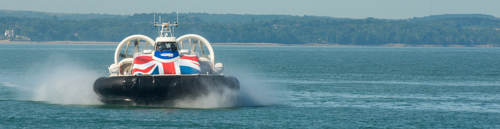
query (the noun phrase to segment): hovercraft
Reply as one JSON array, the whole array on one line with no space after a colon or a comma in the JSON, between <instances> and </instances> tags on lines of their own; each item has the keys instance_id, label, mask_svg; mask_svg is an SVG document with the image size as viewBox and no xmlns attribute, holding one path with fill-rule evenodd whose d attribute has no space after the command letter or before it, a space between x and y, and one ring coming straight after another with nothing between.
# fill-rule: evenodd
<instances>
[{"instance_id":1,"label":"hovercraft","mask_svg":"<svg viewBox=\"0 0 500 129\"><path fill-rule=\"evenodd\" d=\"M114 63L109 66L109 77L102 77L95 80L93 88L95 93L99 96L99 100L105 104L124 105L153 105L170 106L174 105L176 101L186 99L194 99L205 96L210 93L221 93L228 90L237 93L240 87L239 82L235 77L229 76L224 76L222 72L224 67L221 63L214 63L214 52L212 47L208 41L203 37L195 34L189 34L176 38L171 31L171 26L178 26L176 22L172 23L168 22L159 24L156 21L153 25L161 27L161 31L155 41L144 35L133 35L126 38L117 46L114 56ZM128 51L132 43L134 51ZM229 98L235 100L235 93Z\"/></svg>"}]
</instances>

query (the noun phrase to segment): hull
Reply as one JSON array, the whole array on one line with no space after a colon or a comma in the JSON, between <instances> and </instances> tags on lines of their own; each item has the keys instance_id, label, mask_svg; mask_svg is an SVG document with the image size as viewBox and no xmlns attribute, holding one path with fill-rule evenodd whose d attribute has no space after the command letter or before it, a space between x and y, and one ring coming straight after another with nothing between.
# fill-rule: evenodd
<instances>
[{"instance_id":1,"label":"hull","mask_svg":"<svg viewBox=\"0 0 500 129\"><path fill-rule=\"evenodd\" d=\"M105 77L101 77L94 82L94 92L99 95L101 101L106 104L123 105L137 105L160 106L172 106L176 100L187 99L194 99L205 96L211 93L218 93L222 94L222 92L229 90L237 92L240 87L239 82L235 77L214 75L181 75L179 76L127 76ZM235 99L236 96L229 96Z\"/></svg>"}]
</instances>

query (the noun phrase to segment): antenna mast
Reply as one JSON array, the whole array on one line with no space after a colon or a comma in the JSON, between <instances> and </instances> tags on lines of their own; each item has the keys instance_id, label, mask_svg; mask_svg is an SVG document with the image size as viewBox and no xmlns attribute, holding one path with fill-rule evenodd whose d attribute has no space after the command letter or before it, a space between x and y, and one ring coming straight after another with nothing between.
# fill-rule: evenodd
<instances>
[{"instance_id":1,"label":"antenna mast","mask_svg":"<svg viewBox=\"0 0 500 129\"><path fill-rule=\"evenodd\" d=\"M157 27L157 26L161 26L161 30L159 27L158 33L158 37L174 37L174 33L175 29L173 28L171 29L172 26L178 27L178 14L176 11L177 15L177 22L172 22L174 23L168 22L166 22L162 23L161 20L161 15L159 15L159 20L158 22L154 22L154 26ZM157 13L154 13L154 18L156 14ZM155 21L155 18L154 19Z\"/></svg>"},{"instance_id":2,"label":"antenna mast","mask_svg":"<svg viewBox=\"0 0 500 129\"><path fill-rule=\"evenodd\" d=\"M173 26L174 24L176 28L177 26L178 28L178 12L176 12L177 16L177 22L174 22ZM174 36L175 30L175 28L173 28L172 36Z\"/></svg>"},{"instance_id":3,"label":"antenna mast","mask_svg":"<svg viewBox=\"0 0 500 129\"><path fill-rule=\"evenodd\" d=\"M160 31L159 36L160 38L162 35L163 30L163 26L162 25L161 30L159 27L160 30L159 33ZM161 14L159 17L159 22L157 22L161 25L162 24L161 21Z\"/></svg>"}]
</instances>

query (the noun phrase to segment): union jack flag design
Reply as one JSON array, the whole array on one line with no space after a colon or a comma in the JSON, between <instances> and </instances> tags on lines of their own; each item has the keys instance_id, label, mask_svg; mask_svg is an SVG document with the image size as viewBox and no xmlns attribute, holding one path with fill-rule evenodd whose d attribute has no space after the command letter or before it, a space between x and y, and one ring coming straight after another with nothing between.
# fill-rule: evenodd
<instances>
[{"instance_id":1,"label":"union jack flag design","mask_svg":"<svg viewBox=\"0 0 500 129\"><path fill-rule=\"evenodd\" d=\"M139 56L134 59L134 62L132 74L135 75L145 74L158 75L170 74L174 74L178 75L181 74L178 62L160 62L153 59L152 56Z\"/></svg>"},{"instance_id":2,"label":"union jack flag design","mask_svg":"<svg viewBox=\"0 0 500 129\"><path fill-rule=\"evenodd\" d=\"M199 74L201 70L200 71L200 66L199 62L198 57L197 55L183 55L185 56L181 56L180 60L172 62L161 62L156 60L151 56L139 56L134 59L133 69L132 74L135 75L146 74L155 75L176 74L174 75L185 74Z\"/></svg>"},{"instance_id":3,"label":"union jack flag design","mask_svg":"<svg viewBox=\"0 0 500 129\"><path fill-rule=\"evenodd\" d=\"M199 62L198 57L197 55L183 55L179 61L180 68L181 72L181 74L199 74L200 72L200 66Z\"/></svg>"}]
</instances>

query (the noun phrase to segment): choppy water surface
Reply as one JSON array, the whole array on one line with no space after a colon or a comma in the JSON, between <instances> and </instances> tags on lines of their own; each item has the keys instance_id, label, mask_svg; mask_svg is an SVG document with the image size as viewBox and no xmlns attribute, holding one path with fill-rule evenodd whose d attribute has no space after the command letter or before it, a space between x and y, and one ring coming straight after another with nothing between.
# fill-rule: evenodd
<instances>
[{"instance_id":1,"label":"choppy water surface","mask_svg":"<svg viewBox=\"0 0 500 129\"><path fill-rule=\"evenodd\" d=\"M500 128L500 48L397 48L375 47L271 47L249 46L215 46L216 62L222 62L225 66L225 74L236 76L242 84L239 106L220 108L180 108L121 106L110 106L99 103L91 88L94 80L100 76L107 76L107 68L113 61L114 45L63 45L19 44L0 44L0 128L14 128L18 127L35 128L92 128L96 127L115 128L169 127L196 128L204 127L213 128L363 128L367 127L384 128Z\"/></svg>"}]
</instances>

